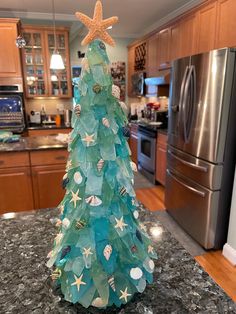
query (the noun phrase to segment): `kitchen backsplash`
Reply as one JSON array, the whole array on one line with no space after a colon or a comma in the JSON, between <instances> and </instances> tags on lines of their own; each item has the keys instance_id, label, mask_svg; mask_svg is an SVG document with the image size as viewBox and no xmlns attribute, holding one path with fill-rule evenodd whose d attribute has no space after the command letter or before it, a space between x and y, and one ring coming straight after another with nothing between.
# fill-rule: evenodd
<instances>
[{"instance_id":1,"label":"kitchen backsplash","mask_svg":"<svg viewBox=\"0 0 236 314\"><path fill-rule=\"evenodd\" d=\"M73 102L72 98L70 99L47 99L43 98L45 99L26 99L25 101L25 105L26 113L29 114L31 110L36 111L41 111L43 105L46 112L46 114L48 114L53 115L57 113L57 108L61 111L62 109L66 110L67 109L71 109L72 107Z\"/></svg>"}]
</instances>

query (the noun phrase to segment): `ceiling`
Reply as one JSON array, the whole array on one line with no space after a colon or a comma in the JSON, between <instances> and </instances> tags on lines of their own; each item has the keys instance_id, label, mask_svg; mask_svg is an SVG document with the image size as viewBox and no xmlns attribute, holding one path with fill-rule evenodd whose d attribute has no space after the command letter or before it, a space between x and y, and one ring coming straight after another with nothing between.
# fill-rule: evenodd
<instances>
[{"instance_id":1,"label":"ceiling","mask_svg":"<svg viewBox=\"0 0 236 314\"><path fill-rule=\"evenodd\" d=\"M139 37L151 31L181 13L182 13L205 0L102 0L103 6L103 14L105 18L115 15L119 16L119 23L115 25L110 32L113 36L131 38ZM35 24L43 24L50 25L52 22L52 2L49 0L41 0L37 1L27 0L1 0L0 9L0 17L21 17L22 23ZM92 17L95 3L95 0L71 0L67 1L55 0L56 22L71 27L71 32L75 34L82 30L82 25L75 17L74 12L80 11Z\"/></svg>"}]
</instances>

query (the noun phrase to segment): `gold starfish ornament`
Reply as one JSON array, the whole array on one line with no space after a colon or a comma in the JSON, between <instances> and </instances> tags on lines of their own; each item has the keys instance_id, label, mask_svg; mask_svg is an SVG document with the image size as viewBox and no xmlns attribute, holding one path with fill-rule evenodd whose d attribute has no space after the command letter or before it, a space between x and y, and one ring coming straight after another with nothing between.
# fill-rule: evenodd
<instances>
[{"instance_id":1,"label":"gold starfish ornament","mask_svg":"<svg viewBox=\"0 0 236 314\"><path fill-rule=\"evenodd\" d=\"M90 18L86 15L80 12L76 12L76 17L88 28L89 32L82 42L82 45L86 45L92 42L94 39L99 38L103 41L112 46L115 46L115 42L112 37L108 34L106 29L114 24L118 22L118 17L116 16L111 17L107 19L103 20L103 9L102 4L100 0L98 0L96 3L94 11L93 19Z\"/></svg>"}]
</instances>

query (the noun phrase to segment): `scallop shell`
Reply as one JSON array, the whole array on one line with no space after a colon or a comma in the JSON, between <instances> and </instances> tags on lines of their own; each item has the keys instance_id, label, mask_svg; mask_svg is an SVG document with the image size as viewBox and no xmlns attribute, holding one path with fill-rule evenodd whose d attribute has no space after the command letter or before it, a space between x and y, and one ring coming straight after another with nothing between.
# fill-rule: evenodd
<instances>
[{"instance_id":1,"label":"scallop shell","mask_svg":"<svg viewBox=\"0 0 236 314\"><path fill-rule=\"evenodd\" d=\"M100 308L107 306L106 305L102 299L103 298L99 298L99 297L95 299L94 299L92 303L92 306Z\"/></svg>"},{"instance_id":2,"label":"scallop shell","mask_svg":"<svg viewBox=\"0 0 236 314\"><path fill-rule=\"evenodd\" d=\"M143 274L142 270L138 267L134 268L133 267L130 271L130 276L131 278L136 280L141 278Z\"/></svg>"},{"instance_id":3,"label":"scallop shell","mask_svg":"<svg viewBox=\"0 0 236 314\"><path fill-rule=\"evenodd\" d=\"M81 105L80 104L76 104L75 108L74 109L74 113L79 117L81 113Z\"/></svg>"},{"instance_id":4,"label":"scallop shell","mask_svg":"<svg viewBox=\"0 0 236 314\"><path fill-rule=\"evenodd\" d=\"M100 159L97 164L97 168L99 172L101 171L104 165L104 160L102 159Z\"/></svg>"},{"instance_id":5,"label":"scallop shell","mask_svg":"<svg viewBox=\"0 0 236 314\"><path fill-rule=\"evenodd\" d=\"M110 276L112 277L109 277L108 282L114 292L116 291L114 280L114 276Z\"/></svg>"},{"instance_id":6,"label":"scallop shell","mask_svg":"<svg viewBox=\"0 0 236 314\"><path fill-rule=\"evenodd\" d=\"M138 219L139 215L139 213L136 209L133 213L134 218L137 219Z\"/></svg>"},{"instance_id":7,"label":"scallop shell","mask_svg":"<svg viewBox=\"0 0 236 314\"><path fill-rule=\"evenodd\" d=\"M102 204L102 200L96 196L91 196L85 199L86 203L90 205L90 206L94 206L94 207L98 206Z\"/></svg>"},{"instance_id":8,"label":"scallop shell","mask_svg":"<svg viewBox=\"0 0 236 314\"><path fill-rule=\"evenodd\" d=\"M130 162L132 170L135 172L137 172L137 165L132 161Z\"/></svg>"},{"instance_id":9,"label":"scallop shell","mask_svg":"<svg viewBox=\"0 0 236 314\"><path fill-rule=\"evenodd\" d=\"M103 118L102 121L103 125L108 128L110 127L110 124L108 119L107 118Z\"/></svg>"},{"instance_id":10,"label":"scallop shell","mask_svg":"<svg viewBox=\"0 0 236 314\"><path fill-rule=\"evenodd\" d=\"M112 253L112 246L108 244L109 245L106 245L103 251L103 254L107 261L109 260Z\"/></svg>"},{"instance_id":11,"label":"scallop shell","mask_svg":"<svg viewBox=\"0 0 236 314\"><path fill-rule=\"evenodd\" d=\"M64 218L62 221L62 223L63 227L68 228L70 224L70 222L68 218Z\"/></svg>"},{"instance_id":12,"label":"scallop shell","mask_svg":"<svg viewBox=\"0 0 236 314\"><path fill-rule=\"evenodd\" d=\"M115 98L120 99L120 88L116 85L113 84L112 87L112 94Z\"/></svg>"},{"instance_id":13,"label":"scallop shell","mask_svg":"<svg viewBox=\"0 0 236 314\"><path fill-rule=\"evenodd\" d=\"M75 172L74 175L74 181L78 184L80 184L81 183L83 179L81 173L79 172Z\"/></svg>"}]
</instances>

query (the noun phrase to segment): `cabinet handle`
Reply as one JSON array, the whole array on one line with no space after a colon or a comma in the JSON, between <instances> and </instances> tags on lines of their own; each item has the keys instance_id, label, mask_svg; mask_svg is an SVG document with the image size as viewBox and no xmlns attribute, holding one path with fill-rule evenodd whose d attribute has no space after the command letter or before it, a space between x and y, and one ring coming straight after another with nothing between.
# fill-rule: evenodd
<instances>
[{"instance_id":1,"label":"cabinet handle","mask_svg":"<svg viewBox=\"0 0 236 314\"><path fill-rule=\"evenodd\" d=\"M2 160L0 160L0 165L3 165L5 162Z\"/></svg>"},{"instance_id":2,"label":"cabinet handle","mask_svg":"<svg viewBox=\"0 0 236 314\"><path fill-rule=\"evenodd\" d=\"M67 158L64 156L56 156L55 159L58 160L65 160Z\"/></svg>"}]
</instances>

